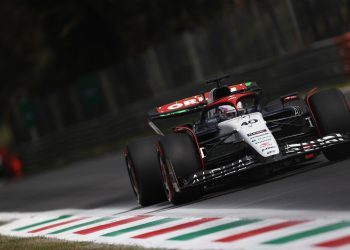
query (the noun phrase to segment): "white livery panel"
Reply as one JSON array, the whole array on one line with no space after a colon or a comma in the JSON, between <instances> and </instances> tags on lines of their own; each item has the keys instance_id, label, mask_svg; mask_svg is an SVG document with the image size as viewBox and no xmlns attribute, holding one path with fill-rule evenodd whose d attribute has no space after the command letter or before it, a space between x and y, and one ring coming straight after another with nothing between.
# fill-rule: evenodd
<instances>
[{"instance_id":1,"label":"white livery panel","mask_svg":"<svg viewBox=\"0 0 350 250\"><path fill-rule=\"evenodd\" d=\"M256 150L260 155L264 157L268 157L279 154L279 148L277 143L274 137L266 125L266 122L260 112L253 113L241 116L225 121L218 124L220 130L220 134L223 134L231 132L235 130L237 131L239 136L248 144ZM233 137L228 140L235 140Z\"/></svg>"}]
</instances>

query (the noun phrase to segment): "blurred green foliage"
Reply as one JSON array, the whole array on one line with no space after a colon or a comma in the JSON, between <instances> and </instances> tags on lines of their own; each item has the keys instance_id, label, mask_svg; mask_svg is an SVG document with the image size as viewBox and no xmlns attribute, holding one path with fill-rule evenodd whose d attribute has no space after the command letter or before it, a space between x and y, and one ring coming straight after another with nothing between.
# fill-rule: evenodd
<instances>
[{"instance_id":1,"label":"blurred green foliage","mask_svg":"<svg viewBox=\"0 0 350 250\"><path fill-rule=\"evenodd\" d=\"M184 30L203 24L232 4L231 1L193 0L173 0L169 1L159 0L146 1L142 0L103 0L99 1L89 0L82 1L76 0L47 1L35 0L1 0L0 5L0 55L0 80L0 98L2 99L14 90L23 87L31 89L35 94L43 94L52 89L76 82L79 76L117 62L141 52L147 47L158 43Z\"/></svg>"},{"instance_id":2,"label":"blurred green foliage","mask_svg":"<svg viewBox=\"0 0 350 250\"><path fill-rule=\"evenodd\" d=\"M255 9L251 6L257 5L260 10L268 15L279 35L281 46L285 47L289 37L285 36L279 24L281 17L276 5L285 1L279 0L149 0L59 0L1 0L0 5L0 81L0 106L13 91L23 88L29 89L36 95L43 95L55 89L77 82L80 76L92 73L97 70L139 54L151 46L156 46L182 32L203 26L214 19L229 13L235 13L238 8ZM309 41L319 40L339 34L339 30L344 32L349 29L349 20L350 0L291 0L297 16L304 40ZM292 22L289 17L282 22ZM334 27L340 27L337 31Z\"/></svg>"},{"instance_id":3,"label":"blurred green foliage","mask_svg":"<svg viewBox=\"0 0 350 250\"><path fill-rule=\"evenodd\" d=\"M12 136L11 129L9 125L0 121L0 146L6 146L10 145L10 144L12 140Z\"/></svg>"}]
</instances>

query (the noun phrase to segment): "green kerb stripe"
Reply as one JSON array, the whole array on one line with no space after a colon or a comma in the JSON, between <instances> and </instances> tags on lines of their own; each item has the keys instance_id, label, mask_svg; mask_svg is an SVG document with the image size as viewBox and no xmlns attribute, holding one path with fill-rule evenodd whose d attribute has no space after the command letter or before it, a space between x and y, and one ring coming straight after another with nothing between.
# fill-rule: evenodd
<instances>
[{"instance_id":1,"label":"green kerb stripe","mask_svg":"<svg viewBox=\"0 0 350 250\"><path fill-rule=\"evenodd\" d=\"M184 241L189 240L206 235L225 230L241 226L253 223L260 221L261 220L254 219L250 219L252 220L240 220L229 223L224 224L209 228L198 231L193 232L185 234L168 239L169 240L175 240Z\"/></svg>"},{"instance_id":2,"label":"green kerb stripe","mask_svg":"<svg viewBox=\"0 0 350 250\"><path fill-rule=\"evenodd\" d=\"M105 218L100 218L92 221L83 223L76 225L65 228L49 233L50 234L57 234L71 230L75 230L74 229L86 226L97 223L111 219L113 218L111 217L103 217Z\"/></svg>"},{"instance_id":3,"label":"green kerb stripe","mask_svg":"<svg viewBox=\"0 0 350 250\"><path fill-rule=\"evenodd\" d=\"M127 228L112 232L102 235L103 236L111 237L120 235L126 233L150 227L162 224L173 221L178 220L178 218L163 218L165 219L161 219L154 221L153 221L139 225Z\"/></svg>"},{"instance_id":4,"label":"green kerb stripe","mask_svg":"<svg viewBox=\"0 0 350 250\"><path fill-rule=\"evenodd\" d=\"M313 229L290 235L272 240L262 243L265 244L283 244L305 238L324 233L344 228L350 226L350 222L348 221L338 222L340 223L331 224L326 226L320 227Z\"/></svg>"},{"instance_id":5,"label":"green kerb stripe","mask_svg":"<svg viewBox=\"0 0 350 250\"><path fill-rule=\"evenodd\" d=\"M64 215L60 216L56 218L40 222L29 225L22 227L14 229L13 231L20 231L28 229L34 227L45 224L53 222L64 219L71 217L73 215Z\"/></svg>"}]
</instances>

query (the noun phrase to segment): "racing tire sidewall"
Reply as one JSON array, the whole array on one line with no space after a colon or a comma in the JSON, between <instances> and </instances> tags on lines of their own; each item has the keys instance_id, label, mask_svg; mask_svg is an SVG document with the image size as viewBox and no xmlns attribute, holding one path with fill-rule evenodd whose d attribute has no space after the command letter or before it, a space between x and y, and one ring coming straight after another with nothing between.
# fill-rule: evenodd
<instances>
[{"instance_id":1,"label":"racing tire sidewall","mask_svg":"<svg viewBox=\"0 0 350 250\"><path fill-rule=\"evenodd\" d=\"M334 133L350 133L350 116L349 109L345 97L339 89L330 89L328 90L319 92L311 96L309 100L310 108L314 116L315 121L317 124L319 132L321 136L325 136ZM344 144L340 145L336 145L329 148L324 149L323 153L327 159L333 161L342 159L350 155L349 144Z\"/></svg>"},{"instance_id":2,"label":"racing tire sidewall","mask_svg":"<svg viewBox=\"0 0 350 250\"><path fill-rule=\"evenodd\" d=\"M132 142L127 145L125 152L125 158L127 170L132 188L136 196L138 203L142 206L147 206L167 200L163 191L163 187L158 158L158 154L156 148L157 143L160 137L158 136L150 136Z\"/></svg>"},{"instance_id":3,"label":"racing tire sidewall","mask_svg":"<svg viewBox=\"0 0 350 250\"><path fill-rule=\"evenodd\" d=\"M181 183L178 183L178 179L187 178L201 169L197 148L195 148L194 142L190 135L185 132L180 132L178 133L174 133L164 136L159 142L159 158L164 188L169 202L175 205L179 205L188 202L202 198L203 194L203 186L199 186L194 188L188 189L185 191L179 190L175 190L175 185L181 186Z\"/></svg>"}]
</instances>

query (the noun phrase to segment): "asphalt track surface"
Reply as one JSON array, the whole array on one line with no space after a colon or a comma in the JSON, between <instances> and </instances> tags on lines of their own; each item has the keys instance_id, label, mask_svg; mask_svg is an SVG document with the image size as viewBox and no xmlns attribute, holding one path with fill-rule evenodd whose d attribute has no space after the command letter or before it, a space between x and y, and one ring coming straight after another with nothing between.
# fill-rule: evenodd
<instances>
[{"instance_id":1,"label":"asphalt track surface","mask_svg":"<svg viewBox=\"0 0 350 250\"><path fill-rule=\"evenodd\" d=\"M131 210L142 209L137 204L129 182L122 154L114 154L75 163L62 169L40 174L5 184L0 187L0 212L20 212L43 211L69 208L88 209L103 207L120 209L121 207ZM234 183L212 191L202 199L182 206L182 208L199 209L263 209L333 211L345 212L350 210L350 159L337 162L329 162L321 155L316 160L276 173L270 178L259 182L243 183ZM154 206L155 211L162 210L175 211L179 207L172 206L165 202Z\"/></svg>"}]
</instances>

